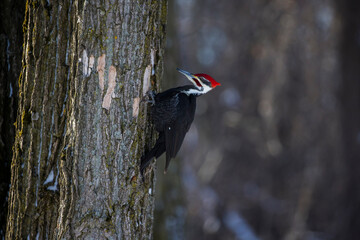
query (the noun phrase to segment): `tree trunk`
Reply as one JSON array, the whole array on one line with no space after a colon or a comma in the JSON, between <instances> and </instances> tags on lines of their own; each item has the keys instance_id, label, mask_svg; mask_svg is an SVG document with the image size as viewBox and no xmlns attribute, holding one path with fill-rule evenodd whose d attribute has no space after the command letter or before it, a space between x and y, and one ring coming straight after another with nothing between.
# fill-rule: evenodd
<instances>
[{"instance_id":1,"label":"tree trunk","mask_svg":"<svg viewBox=\"0 0 360 240\"><path fill-rule=\"evenodd\" d=\"M23 0L2 0L0 3L0 16L1 21L0 28L0 240L5 237L6 228L7 204L8 194L10 182L10 168L12 156L12 148L14 141L15 132L14 123L16 119L18 79L21 68L22 44L23 40L22 27L21 25L24 17L25 1Z\"/></svg>"},{"instance_id":2,"label":"tree trunk","mask_svg":"<svg viewBox=\"0 0 360 240\"><path fill-rule=\"evenodd\" d=\"M154 199L154 175L152 170L143 183L139 175L139 161L145 146L149 147L154 139L154 132L149 123L147 107L141 100L148 88L158 89L162 68L167 6L166 0L137 2L133 1L107 1L94 5L87 1L76 1L46 2L28 1L26 5L23 63L19 85L19 105L16 124L16 133L11 171L11 185L9 197L9 211L6 235L8 239L40 238L93 239L136 239L151 238L152 234Z\"/></svg>"}]
</instances>

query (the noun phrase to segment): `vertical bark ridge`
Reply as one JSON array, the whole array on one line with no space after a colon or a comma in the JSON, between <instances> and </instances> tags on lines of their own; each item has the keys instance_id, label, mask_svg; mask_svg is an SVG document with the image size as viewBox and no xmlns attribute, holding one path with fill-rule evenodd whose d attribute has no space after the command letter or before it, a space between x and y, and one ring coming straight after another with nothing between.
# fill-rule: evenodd
<instances>
[{"instance_id":1,"label":"vertical bark ridge","mask_svg":"<svg viewBox=\"0 0 360 240\"><path fill-rule=\"evenodd\" d=\"M165 35L166 13L166 1L106 1L96 4L86 1L39 2L28 0L26 10L23 62L23 71L20 79L19 104L19 112L17 117L15 147L13 160L7 237L11 239L16 238L97 239L106 237L112 239L127 238L134 239L151 238L152 234L154 199L154 176L152 172L144 185L139 178L139 160L146 142L153 141L153 131L149 123L145 104L139 101L143 96L143 82L145 69L152 69L151 79L146 79L153 89L158 89L162 70L162 60ZM105 66L99 66L100 56L105 60ZM103 83L99 80L103 75Z\"/></svg>"},{"instance_id":2,"label":"vertical bark ridge","mask_svg":"<svg viewBox=\"0 0 360 240\"><path fill-rule=\"evenodd\" d=\"M145 69L151 62L151 52L157 52L153 65L153 88L158 88L162 69L162 58L164 43L166 16L166 1L156 2L147 1L141 4L130 1L105 2L100 6L85 1L75 3L74 30L75 34L72 38L71 47L73 51L71 67L71 81L67 116L66 149L61 166L61 179L60 210L57 238L97 238L106 237L111 239L122 238L139 239L145 236L151 239L154 201L153 176L144 186L139 178L138 161L142 153L145 142L152 140L152 134L146 138L145 132L151 132L146 115L146 107L141 103L139 114L134 117L133 105L136 98L142 98L142 82ZM101 84L98 61L105 56L104 83ZM110 104L103 104L106 98L108 102L109 88L114 86ZM115 83L110 80L114 70L116 74ZM95 64L90 68L91 56L95 59Z\"/></svg>"},{"instance_id":3,"label":"vertical bark ridge","mask_svg":"<svg viewBox=\"0 0 360 240\"><path fill-rule=\"evenodd\" d=\"M56 225L58 202L58 162L65 123L62 109L66 94L68 69L66 65L67 39L66 35L69 31L67 18L63 16L68 14L68 3L63 2L60 9L55 3L51 6L28 1L26 11L26 18L24 40L25 44L23 73L19 81L20 88L19 95L19 111L17 119L17 135L15 141L14 154L12 166L12 186L10 194L9 215L7 231L7 238L48 238Z\"/></svg>"}]
</instances>

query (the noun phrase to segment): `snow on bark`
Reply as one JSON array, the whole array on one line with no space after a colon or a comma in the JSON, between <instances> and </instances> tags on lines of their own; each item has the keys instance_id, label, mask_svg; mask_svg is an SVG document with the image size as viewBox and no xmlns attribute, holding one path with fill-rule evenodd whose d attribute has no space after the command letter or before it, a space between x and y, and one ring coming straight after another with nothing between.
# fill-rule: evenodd
<instances>
[{"instance_id":1,"label":"snow on bark","mask_svg":"<svg viewBox=\"0 0 360 240\"><path fill-rule=\"evenodd\" d=\"M166 0L140 3L135 1L94 3L87 1L64 2L60 5L54 2L50 12L42 5L27 5L28 9L24 50L24 67L21 80L17 134L12 172L14 181L9 196L9 221L7 235L9 239L31 237L62 239L97 239L101 236L111 239L152 239L152 232L154 201L154 174L150 174L144 183L139 177L139 162L145 145L155 140L147 112L147 105L140 102L142 92L150 88L153 82L153 89L158 89L162 72L163 49L165 45ZM97 74L91 74L95 66ZM37 207L33 206L37 198Z\"/></svg>"},{"instance_id":2,"label":"snow on bark","mask_svg":"<svg viewBox=\"0 0 360 240\"><path fill-rule=\"evenodd\" d=\"M88 73L88 77L90 75L94 66L95 60L95 59L94 55L91 55L89 59L89 64Z\"/></svg>"},{"instance_id":3,"label":"snow on bark","mask_svg":"<svg viewBox=\"0 0 360 240\"><path fill-rule=\"evenodd\" d=\"M88 76L88 59L86 50L83 50L82 63L83 61L83 74L86 76Z\"/></svg>"},{"instance_id":4,"label":"snow on bark","mask_svg":"<svg viewBox=\"0 0 360 240\"><path fill-rule=\"evenodd\" d=\"M151 60L151 75L155 75L155 65L156 57L156 53L155 49L151 49L151 56L150 54Z\"/></svg>"}]
</instances>

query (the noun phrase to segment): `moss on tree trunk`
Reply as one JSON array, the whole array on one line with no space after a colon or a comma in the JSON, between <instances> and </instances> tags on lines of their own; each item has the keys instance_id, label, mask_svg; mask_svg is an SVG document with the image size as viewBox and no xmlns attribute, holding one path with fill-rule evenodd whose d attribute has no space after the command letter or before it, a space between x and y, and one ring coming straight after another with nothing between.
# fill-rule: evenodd
<instances>
[{"instance_id":1,"label":"moss on tree trunk","mask_svg":"<svg viewBox=\"0 0 360 240\"><path fill-rule=\"evenodd\" d=\"M133 1L112 1L93 4L87 1L36 2L38 1L27 1L24 28L24 43L23 66L19 83L19 105L16 126L16 134L11 171L11 183L7 232L8 239L29 237L79 239L136 239L151 238L152 234L154 199L154 176L152 172L143 184L139 176L139 160L145 146L149 145L153 139L154 133L148 120L147 106L140 101L149 88L158 89L162 70L167 5L166 0L137 2Z\"/></svg>"}]
</instances>

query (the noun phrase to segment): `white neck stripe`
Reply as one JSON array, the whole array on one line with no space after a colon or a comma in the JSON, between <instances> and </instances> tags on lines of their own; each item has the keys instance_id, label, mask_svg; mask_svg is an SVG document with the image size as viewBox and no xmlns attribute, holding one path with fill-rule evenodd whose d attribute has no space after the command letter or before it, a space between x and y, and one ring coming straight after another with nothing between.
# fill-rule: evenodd
<instances>
[{"instance_id":1,"label":"white neck stripe","mask_svg":"<svg viewBox=\"0 0 360 240\"><path fill-rule=\"evenodd\" d=\"M194 94L195 95L199 95L203 94L203 92L199 90L195 89L191 89L182 91L181 92L189 96L190 95Z\"/></svg>"},{"instance_id":2,"label":"white neck stripe","mask_svg":"<svg viewBox=\"0 0 360 240\"><path fill-rule=\"evenodd\" d=\"M194 94L195 95L201 95L206 93L210 91L211 89L212 91L212 88L206 85L203 85L202 89L192 89L181 91L183 93L189 96L190 95Z\"/></svg>"}]
</instances>

